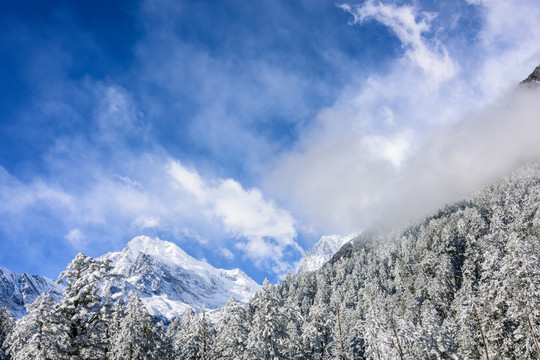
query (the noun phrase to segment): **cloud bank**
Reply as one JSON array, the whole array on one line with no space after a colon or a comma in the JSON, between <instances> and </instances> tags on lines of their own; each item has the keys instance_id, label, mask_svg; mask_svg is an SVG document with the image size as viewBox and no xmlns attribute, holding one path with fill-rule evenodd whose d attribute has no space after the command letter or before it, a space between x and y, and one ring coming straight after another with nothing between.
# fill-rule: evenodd
<instances>
[{"instance_id":1,"label":"cloud bank","mask_svg":"<svg viewBox=\"0 0 540 360\"><path fill-rule=\"evenodd\" d=\"M293 151L283 155L266 187L276 195L283 190L282 201L288 201L295 214L306 223L317 224L328 233L344 233L359 232L375 224L398 226L472 193L491 180L506 173L525 161L540 158L540 109L538 91L516 91L517 84L540 63L540 25L524 9L536 15L540 9L540 4L528 1L517 4L494 1L484 1L470 5L483 16L478 38L468 41L466 50L462 41L440 38L438 32L429 30L438 19L438 14L426 13L416 6L369 0L360 5L339 5L353 16L352 25L360 28L369 20L376 21L389 28L401 42L404 52L387 73L373 75L360 85L345 92L334 106L321 110L316 119L316 124L306 131Z\"/></svg>"}]
</instances>

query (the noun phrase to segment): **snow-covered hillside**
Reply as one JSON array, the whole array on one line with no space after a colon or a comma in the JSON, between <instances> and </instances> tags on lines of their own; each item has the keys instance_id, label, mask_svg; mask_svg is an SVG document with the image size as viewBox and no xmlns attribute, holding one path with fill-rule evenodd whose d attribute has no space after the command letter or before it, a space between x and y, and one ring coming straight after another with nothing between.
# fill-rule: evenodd
<instances>
[{"instance_id":1,"label":"snow-covered hillside","mask_svg":"<svg viewBox=\"0 0 540 360\"><path fill-rule=\"evenodd\" d=\"M0 268L0 307L6 307L16 318L20 318L26 314L26 307L32 303L41 293L49 293L55 300L59 301L62 297L63 288L52 280L42 276L16 273L2 268Z\"/></svg>"},{"instance_id":2,"label":"snow-covered hillside","mask_svg":"<svg viewBox=\"0 0 540 360\"><path fill-rule=\"evenodd\" d=\"M346 243L353 239L358 235L354 234L346 236L333 235L327 236L322 236L320 240L310 249L306 253L299 267L298 274L318 270L327 262L331 259L334 254Z\"/></svg>"},{"instance_id":3,"label":"snow-covered hillside","mask_svg":"<svg viewBox=\"0 0 540 360\"><path fill-rule=\"evenodd\" d=\"M201 310L204 305L208 309L215 309L223 307L229 299L233 297L243 303L247 302L260 287L257 283L239 269L229 270L218 269L205 262L194 259L173 243L144 236L139 236L130 241L122 251L106 254L100 259L111 259L113 268L112 272L122 276L122 280L116 280L109 284L113 298L125 297L130 290L135 290L150 312L156 316L162 316L170 319L180 315L189 307Z\"/></svg>"}]
</instances>

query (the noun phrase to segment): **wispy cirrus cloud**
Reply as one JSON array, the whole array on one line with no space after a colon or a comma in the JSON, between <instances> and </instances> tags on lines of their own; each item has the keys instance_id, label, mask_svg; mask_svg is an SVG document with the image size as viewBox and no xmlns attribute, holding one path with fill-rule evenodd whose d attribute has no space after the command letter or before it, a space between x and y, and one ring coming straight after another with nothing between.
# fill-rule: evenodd
<instances>
[{"instance_id":1,"label":"wispy cirrus cloud","mask_svg":"<svg viewBox=\"0 0 540 360\"><path fill-rule=\"evenodd\" d=\"M398 5L390 3L386 3L376 0L368 0L360 5L341 4L341 8L353 15L353 23L359 25L370 20L378 21L389 28L400 40L405 51L405 58L421 69L435 86L453 77L459 71L456 63L450 56L446 48L435 38L428 38L423 35L430 30L430 22L437 14L420 12L413 5Z\"/></svg>"}]
</instances>

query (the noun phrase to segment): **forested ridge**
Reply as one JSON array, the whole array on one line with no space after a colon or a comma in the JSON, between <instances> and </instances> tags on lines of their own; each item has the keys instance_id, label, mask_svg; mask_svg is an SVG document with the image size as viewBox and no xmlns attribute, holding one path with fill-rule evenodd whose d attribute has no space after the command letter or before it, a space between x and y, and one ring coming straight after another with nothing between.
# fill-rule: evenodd
<instances>
[{"instance_id":1,"label":"forested ridge","mask_svg":"<svg viewBox=\"0 0 540 360\"><path fill-rule=\"evenodd\" d=\"M535 341L540 335L540 166L534 163L483 189L471 198L446 207L437 213L402 231L365 233L346 246L321 270L296 276L288 275L281 284L273 285L267 281L248 304L243 305L231 299L222 311L220 318L212 323L205 312L197 314L191 311L165 325L152 319L136 295L132 292L126 302L112 300L110 294L99 292L100 284L110 277L108 263L79 254L59 277L66 286L64 299L58 304L44 294L36 300L26 316L16 322L3 310L0 319L0 341L6 338L0 359L489 359L539 359L540 351Z\"/></svg>"}]
</instances>

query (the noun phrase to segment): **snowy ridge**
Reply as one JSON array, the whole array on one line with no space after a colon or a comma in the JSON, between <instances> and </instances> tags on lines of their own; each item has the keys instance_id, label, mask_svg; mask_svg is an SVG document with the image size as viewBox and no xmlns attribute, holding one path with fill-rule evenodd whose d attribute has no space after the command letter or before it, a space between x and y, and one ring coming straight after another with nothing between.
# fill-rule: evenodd
<instances>
[{"instance_id":1,"label":"snowy ridge","mask_svg":"<svg viewBox=\"0 0 540 360\"><path fill-rule=\"evenodd\" d=\"M139 236L130 241L121 252L109 253L100 258L109 259L113 268L112 272L123 277L107 284L114 298L124 298L130 290L136 291L152 315L169 319L179 316L188 308L202 309L203 304L209 310L223 307L229 299L233 297L244 304L259 290L259 285L239 269L230 270L218 269L207 263L194 259L173 243L144 236Z\"/></svg>"},{"instance_id":2,"label":"snowy ridge","mask_svg":"<svg viewBox=\"0 0 540 360\"><path fill-rule=\"evenodd\" d=\"M540 66L539 66L535 68L535 69L526 79L521 82L522 87L523 86L530 87L534 88L540 86Z\"/></svg>"},{"instance_id":3,"label":"snowy ridge","mask_svg":"<svg viewBox=\"0 0 540 360\"><path fill-rule=\"evenodd\" d=\"M357 237L357 234L351 234L347 236L334 235L322 236L321 238L314 246L307 251L298 269L298 274L315 271L321 268L325 263L329 261L336 252L346 243Z\"/></svg>"},{"instance_id":4,"label":"snowy ridge","mask_svg":"<svg viewBox=\"0 0 540 360\"><path fill-rule=\"evenodd\" d=\"M18 319L26 315L27 311L26 307L32 303L38 296L44 293L50 294L54 300L59 301L62 299L63 287L57 284L52 280L42 276L36 275L30 275L25 273L21 274L0 268L0 307L6 307L12 313L14 317Z\"/></svg>"}]
</instances>

